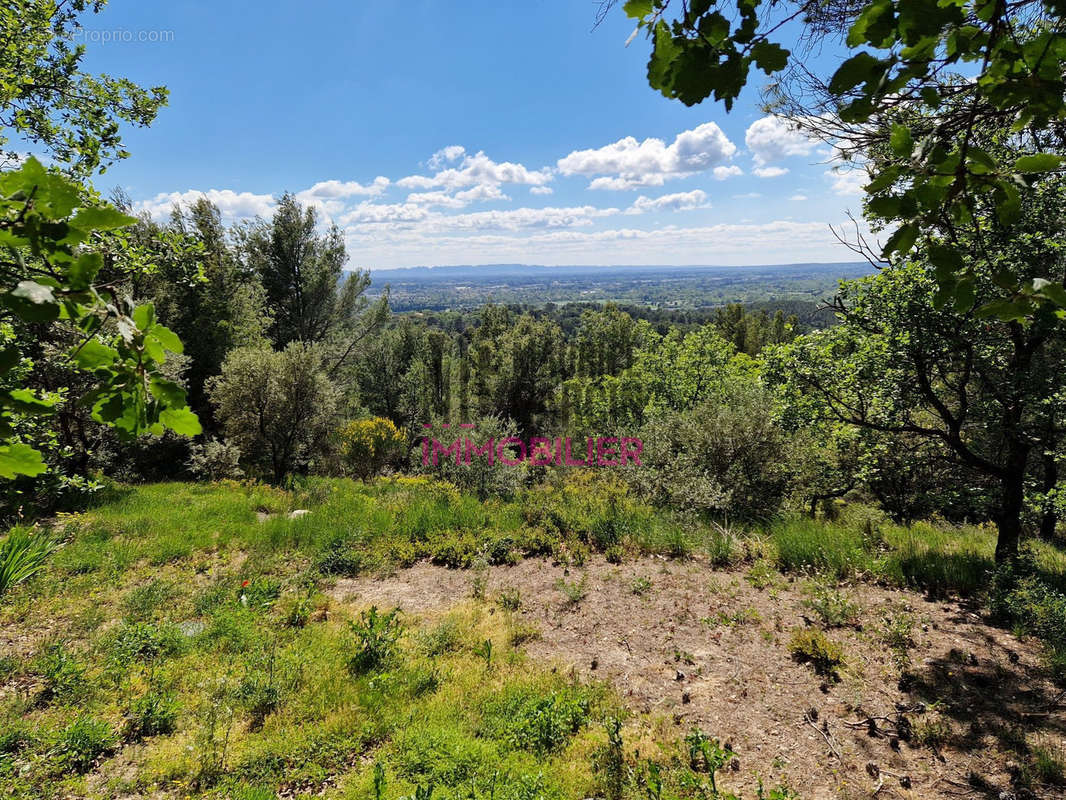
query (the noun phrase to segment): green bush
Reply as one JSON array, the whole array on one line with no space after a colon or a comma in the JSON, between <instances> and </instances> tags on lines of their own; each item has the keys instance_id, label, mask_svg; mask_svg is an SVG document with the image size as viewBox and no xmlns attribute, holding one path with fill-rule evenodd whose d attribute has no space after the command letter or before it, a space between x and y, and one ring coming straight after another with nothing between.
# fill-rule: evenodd
<instances>
[{"instance_id":1,"label":"green bush","mask_svg":"<svg viewBox=\"0 0 1066 800\"><path fill-rule=\"evenodd\" d=\"M380 614L374 605L369 610L362 612L358 621L349 623L350 630L354 633L357 639L357 650L348 662L349 671L354 675L361 675L381 668L388 664L395 655L397 643L402 633L398 618L399 610L395 609L385 614Z\"/></svg>"},{"instance_id":2,"label":"green bush","mask_svg":"<svg viewBox=\"0 0 1066 800\"><path fill-rule=\"evenodd\" d=\"M82 714L57 734L51 755L63 767L79 774L87 772L93 768L97 760L113 750L117 742L117 738L108 723Z\"/></svg>"},{"instance_id":3,"label":"green bush","mask_svg":"<svg viewBox=\"0 0 1066 800\"><path fill-rule=\"evenodd\" d=\"M586 724L590 716L590 700L586 692L576 687L546 692L533 686L513 688L504 692L503 696L490 702L485 711L484 734L506 741L514 749L526 750L541 755L557 751Z\"/></svg>"},{"instance_id":4,"label":"green bush","mask_svg":"<svg viewBox=\"0 0 1066 800\"><path fill-rule=\"evenodd\" d=\"M789 646L790 651L794 659L801 663L809 663L817 674L834 680L838 678L838 670L844 663L843 651L840 645L830 640L820 631L813 629L798 629L792 635Z\"/></svg>"}]
</instances>

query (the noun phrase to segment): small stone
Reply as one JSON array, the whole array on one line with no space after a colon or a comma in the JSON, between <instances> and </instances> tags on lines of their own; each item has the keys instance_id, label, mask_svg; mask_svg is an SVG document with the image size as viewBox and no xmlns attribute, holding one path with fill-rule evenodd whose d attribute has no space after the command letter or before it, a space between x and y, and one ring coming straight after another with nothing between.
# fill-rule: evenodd
<instances>
[{"instance_id":1,"label":"small stone","mask_svg":"<svg viewBox=\"0 0 1066 800\"><path fill-rule=\"evenodd\" d=\"M290 512L288 516L291 519L296 519L304 516L310 513L310 510L306 509L298 509Z\"/></svg>"},{"instance_id":2,"label":"small stone","mask_svg":"<svg viewBox=\"0 0 1066 800\"><path fill-rule=\"evenodd\" d=\"M675 674L675 681L685 681L686 677L685 673L679 670Z\"/></svg>"}]
</instances>

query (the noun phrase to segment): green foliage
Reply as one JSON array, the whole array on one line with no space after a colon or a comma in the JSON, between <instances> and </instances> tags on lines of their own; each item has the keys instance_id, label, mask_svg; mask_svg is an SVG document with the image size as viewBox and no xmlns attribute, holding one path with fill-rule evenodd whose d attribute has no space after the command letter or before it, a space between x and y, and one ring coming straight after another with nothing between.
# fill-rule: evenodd
<instances>
[{"instance_id":1,"label":"green foliage","mask_svg":"<svg viewBox=\"0 0 1066 800\"><path fill-rule=\"evenodd\" d=\"M831 584L822 582L817 582L812 586L810 598L806 601L808 606L819 618L824 626L828 628L839 627L854 624L860 612L860 606L847 593Z\"/></svg>"},{"instance_id":2,"label":"green foliage","mask_svg":"<svg viewBox=\"0 0 1066 800\"><path fill-rule=\"evenodd\" d=\"M160 86L144 89L127 79L88 74L81 69L86 47L78 43L84 13L100 11L106 2L82 0L61 4L44 0L26 0L0 9L0 30L5 43L0 58L0 123L4 130L0 146L8 145L11 137L39 145L80 174L87 175L98 169L103 172L110 160L126 158L119 133L121 122L144 126L150 124L167 99L167 88Z\"/></svg>"},{"instance_id":3,"label":"green foliage","mask_svg":"<svg viewBox=\"0 0 1066 800\"><path fill-rule=\"evenodd\" d=\"M294 341L282 351L276 352L263 348L239 348L226 358L220 375L207 382L207 393L216 408L216 415L228 440L239 448L247 463L280 482L296 467L305 468L323 453L326 441L333 430L338 393L324 372L323 354L320 349Z\"/></svg>"},{"instance_id":4,"label":"green foliage","mask_svg":"<svg viewBox=\"0 0 1066 800\"><path fill-rule=\"evenodd\" d=\"M865 570L870 564L871 559L865 549L862 533L847 525L827 525L800 518L792 518L774 525L770 530L776 553L778 567L783 570L798 571L810 569L838 578L847 578Z\"/></svg>"},{"instance_id":5,"label":"green foliage","mask_svg":"<svg viewBox=\"0 0 1066 800\"><path fill-rule=\"evenodd\" d=\"M797 629L793 634L789 643L789 649L794 659L802 663L809 663L818 675L834 680L838 679L838 670L844 663L843 650L840 645L832 641L820 631L815 629Z\"/></svg>"},{"instance_id":6,"label":"green foliage","mask_svg":"<svg viewBox=\"0 0 1066 800\"><path fill-rule=\"evenodd\" d=\"M1057 25L1062 9L1046 2L999 4L976 0L947 4L927 0L918 4L871 0L852 7L796 5L785 13L785 21L802 15L809 40L843 35L847 50L825 74L814 73L812 82L822 88L807 99L813 107L835 109L839 119L810 126L828 139L836 132L855 149L889 154L872 162L867 190L867 214L882 224L897 226L882 250L883 256L906 255L924 233L969 225L981 203L989 203L1003 222L1021 218L1020 193L1044 175L1060 168L1063 158L1043 135L1066 114L1063 69L1066 54ZM734 11L719 3L682 4L670 18L670 0L635 0L624 7L653 42L647 80L666 96L693 105L712 95L729 110L755 67L770 76L785 74L793 55L775 40L788 27L770 7L737 0ZM1010 268L1002 270L1002 286L1010 298L981 310L1017 321L1045 305L1062 306L1066 292L1053 274L1029 281ZM936 259L940 292L964 313L974 306L972 271L960 262L958 253L947 249ZM1005 123L1018 149L1006 152L986 145L978 135L984 125ZM795 103L782 103L800 125L817 114ZM864 134L854 135L855 126L864 126Z\"/></svg>"},{"instance_id":7,"label":"green foliage","mask_svg":"<svg viewBox=\"0 0 1066 800\"><path fill-rule=\"evenodd\" d=\"M183 344L171 330L157 322L153 305L117 301L93 283L105 260L98 247L103 233L131 225L135 220L111 207L90 205L79 186L45 168L31 156L19 169L0 174L0 243L6 255L0 262L5 286L0 295L0 303L21 322L54 325L60 320L77 330L80 340L68 355L80 371L93 374L93 385L80 401L90 408L94 420L111 425L121 436L129 438L146 433L161 435L166 428L184 436L200 433L200 423L186 405L185 392L162 371L168 352L181 353ZM39 451L12 439L15 414L45 416L54 415L58 397L41 397L24 387L0 392L0 476L37 475L45 470ZM0 356L0 375L9 372L19 361L18 347L8 346Z\"/></svg>"},{"instance_id":8,"label":"green foliage","mask_svg":"<svg viewBox=\"0 0 1066 800\"><path fill-rule=\"evenodd\" d=\"M61 642L54 642L45 646L42 652L35 659L35 668L41 677L43 698L50 701L67 702L75 702L82 698L88 690L85 664Z\"/></svg>"},{"instance_id":9,"label":"green foliage","mask_svg":"<svg viewBox=\"0 0 1066 800\"><path fill-rule=\"evenodd\" d=\"M350 630L356 637L356 648L348 663L348 670L355 675L362 675L382 668L387 665L396 654L396 645L403 631L398 618L399 610L395 609L385 614L380 614L374 605L370 609L361 613L358 621L349 623Z\"/></svg>"},{"instance_id":10,"label":"green foliage","mask_svg":"<svg viewBox=\"0 0 1066 800\"><path fill-rule=\"evenodd\" d=\"M779 510L789 485L788 454L783 432L774 419L772 396L756 382L732 379L715 395L689 411L668 411L655 415L639 433L643 444L642 467L626 470L627 479L643 493L661 504L688 510L747 520L770 517Z\"/></svg>"},{"instance_id":11,"label":"green foliage","mask_svg":"<svg viewBox=\"0 0 1066 800\"><path fill-rule=\"evenodd\" d=\"M586 724L590 716L591 698L588 692L575 688L544 693L536 686L510 688L487 704L484 714L483 730L488 734L503 740L512 748L526 750L542 755L559 749Z\"/></svg>"},{"instance_id":12,"label":"green foliage","mask_svg":"<svg viewBox=\"0 0 1066 800\"><path fill-rule=\"evenodd\" d=\"M53 758L64 768L79 774L87 772L92 769L99 759L112 751L117 743L118 739L107 722L85 715L79 715L74 721L57 733L52 751Z\"/></svg>"},{"instance_id":13,"label":"green foliage","mask_svg":"<svg viewBox=\"0 0 1066 800\"><path fill-rule=\"evenodd\" d=\"M59 544L51 532L44 529L19 526L12 529L0 545L0 598L17 585L28 580L43 569L49 556L58 548Z\"/></svg>"},{"instance_id":14,"label":"green foliage","mask_svg":"<svg viewBox=\"0 0 1066 800\"><path fill-rule=\"evenodd\" d=\"M126 741L140 741L153 736L170 734L175 730L177 718L177 704L173 697L149 691L145 694L133 699L125 714L122 735Z\"/></svg>"}]
</instances>

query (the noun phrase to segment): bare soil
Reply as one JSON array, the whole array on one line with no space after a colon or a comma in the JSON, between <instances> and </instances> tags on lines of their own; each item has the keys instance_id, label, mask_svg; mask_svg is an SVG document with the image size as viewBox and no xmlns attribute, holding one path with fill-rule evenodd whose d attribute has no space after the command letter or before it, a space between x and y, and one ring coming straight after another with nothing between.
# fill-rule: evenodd
<instances>
[{"instance_id":1,"label":"bare soil","mask_svg":"<svg viewBox=\"0 0 1066 800\"><path fill-rule=\"evenodd\" d=\"M751 581L745 570L716 570L699 560L673 561L648 557L615 566L599 559L571 570L545 560L528 559L513 567L492 567L484 574L487 602L518 589L522 603L517 615L541 635L523 646L531 657L574 671L579 677L611 681L633 711L646 713L669 734L681 737L695 726L731 745L739 758L720 783L750 796L757 775L769 787L782 780L805 798L934 797L1013 798L1065 796L1061 787L1017 779L1031 747L1043 747L1066 756L1066 703L1040 667L1038 642L1024 641L990 624L966 603L931 601L913 592L859 583L845 588L862 609L855 624L825 632L843 647L846 663L837 680L824 678L790 656L789 642L794 629L821 626L808 604L809 581L772 575ZM429 619L471 599L475 573L421 564L386 577L339 580L331 593L334 603L356 608L373 604ZM907 679L884 639L884 616L908 612L915 620ZM586 594L578 603L570 603L558 580L576 584L584 578Z\"/></svg>"}]
</instances>

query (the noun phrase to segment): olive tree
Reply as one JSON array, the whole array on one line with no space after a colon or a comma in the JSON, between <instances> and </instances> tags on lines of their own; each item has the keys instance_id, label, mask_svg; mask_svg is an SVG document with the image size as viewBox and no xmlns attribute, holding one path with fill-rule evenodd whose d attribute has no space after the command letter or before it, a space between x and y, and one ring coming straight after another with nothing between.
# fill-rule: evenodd
<instances>
[{"instance_id":1,"label":"olive tree","mask_svg":"<svg viewBox=\"0 0 1066 800\"><path fill-rule=\"evenodd\" d=\"M271 476L278 484L293 471L307 470L324 450L335 427L338 392L325 373L322 354L318 348L294 341L281 351L260 347L237 348L226 358L220 375L208 380L207 393L216 410L216 417L227 440L240 449L246 465Z\"/></svg>"}]
</instances>

